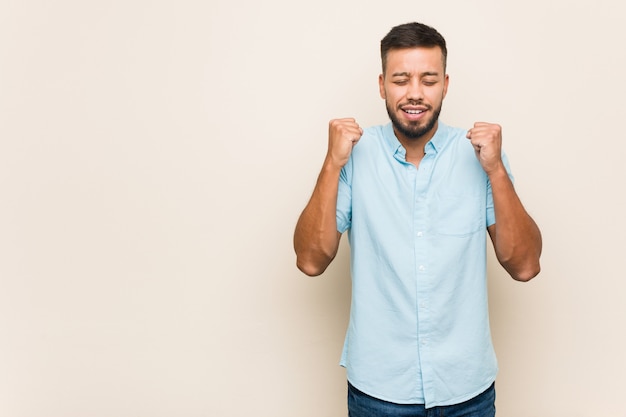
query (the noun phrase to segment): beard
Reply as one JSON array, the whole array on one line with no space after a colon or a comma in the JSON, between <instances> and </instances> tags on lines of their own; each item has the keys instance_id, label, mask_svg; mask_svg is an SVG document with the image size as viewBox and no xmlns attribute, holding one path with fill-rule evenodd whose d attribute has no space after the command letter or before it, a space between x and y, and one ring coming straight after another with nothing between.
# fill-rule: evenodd
<instances>
[{"instance_id":1,"label":"beard","mask_svg":"<svg viewBox=\"0 0 626 417\"><path fill-rule=\"evenodd\" d=\"M441 104L436 108L434 110L431 118L425 121L423 125L418 122L413 122L403 123L397 116L390 107L389 103L386 102L386 109L395 131L410 140L417 140L432 130L437 123L441 110L442 105ZM432 106L428 106L428 110L432 110Z\"/></svg>"}]
</instances>

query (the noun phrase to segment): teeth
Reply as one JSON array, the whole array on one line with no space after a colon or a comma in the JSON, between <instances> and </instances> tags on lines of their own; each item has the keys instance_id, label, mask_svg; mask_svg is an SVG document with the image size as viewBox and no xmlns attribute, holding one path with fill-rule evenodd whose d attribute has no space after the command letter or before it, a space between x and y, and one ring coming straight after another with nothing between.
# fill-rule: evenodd
<instances>
[{"instance_id":1,"label":"teeth","mask_svg":"<svg viewBox=\"0 0 626 417\"><path fill-rule=\"evenodd\" d=\"M405 110L406 113L411 114L419 114L423 112L423 110Z\"/></svg>"}]
</instances>

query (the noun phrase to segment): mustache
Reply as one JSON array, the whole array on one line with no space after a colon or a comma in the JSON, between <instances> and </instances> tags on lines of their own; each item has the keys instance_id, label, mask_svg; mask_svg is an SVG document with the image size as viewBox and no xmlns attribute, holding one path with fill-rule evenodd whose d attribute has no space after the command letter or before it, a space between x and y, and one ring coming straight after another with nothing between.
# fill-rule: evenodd
<instances>
[{"instance_id":1,"label":"mustache","mask_svg":"<svg viewBox=\"0 0 626 417\"><path fill-rule=\"evenodd\" d=\"M407 102L401 103L399 105L400 109L401 108L408 105L413 106L423 106L430 110L432 109L432 106L426 103L422 100L408 100Z\"/></svg>"}]
</instances>

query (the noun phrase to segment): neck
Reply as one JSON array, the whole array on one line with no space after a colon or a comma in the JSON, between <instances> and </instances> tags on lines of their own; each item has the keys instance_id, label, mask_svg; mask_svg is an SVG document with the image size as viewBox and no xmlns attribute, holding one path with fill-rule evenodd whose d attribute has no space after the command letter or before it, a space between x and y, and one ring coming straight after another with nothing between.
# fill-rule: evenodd
<instances>
[{"instance_id":1,"label":"neck","mask_svg":"<svg viewBox=\"0 0 626 417\"><path fill-rule=\"evenodd\" d=\"M434 126L428 131L422 135L416 138L410 138L397 131L394 126L394 132L396 136L406 151L406 160L408 161L417 159L421 160L421 159L425 154L425 146L432 138L435 134L438 128L438 122L436 122Z\"/></svg>"}]
</instances>

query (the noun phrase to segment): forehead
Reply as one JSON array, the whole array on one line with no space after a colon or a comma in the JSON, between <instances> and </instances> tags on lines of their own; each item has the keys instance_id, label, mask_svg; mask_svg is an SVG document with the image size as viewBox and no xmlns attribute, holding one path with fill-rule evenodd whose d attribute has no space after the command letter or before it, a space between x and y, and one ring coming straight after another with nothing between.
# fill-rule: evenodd
<instances>
[{"instance_id":1,"label":"forehead","mask_svg":"<svg viewBox=\"0 0 626 417\"><path fill-rule=\"evenodd\" d=\"M429 48L421 47L414 48L392 49L387 54L385 71L388 73L405 72L412 73L431 72L444 73L444 68L443 55L439 47L433 47Z\"/></svg>"}]
</instances>

